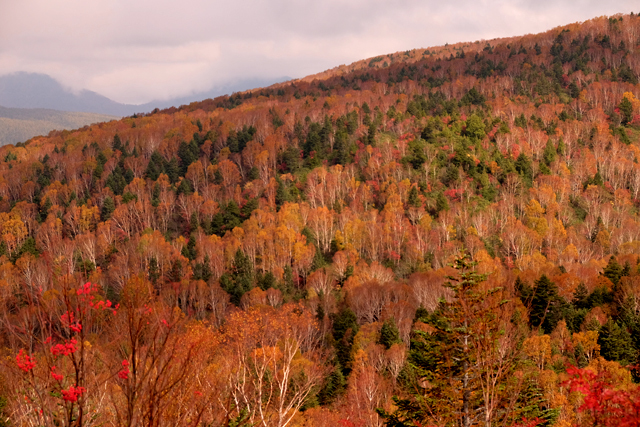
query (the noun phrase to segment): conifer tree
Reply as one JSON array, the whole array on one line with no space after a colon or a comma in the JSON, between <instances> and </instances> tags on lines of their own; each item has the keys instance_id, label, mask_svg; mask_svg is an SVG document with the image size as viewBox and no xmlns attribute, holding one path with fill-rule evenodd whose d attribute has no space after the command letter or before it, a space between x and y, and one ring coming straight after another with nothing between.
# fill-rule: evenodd
<instances>
[{"instance_id":1,"label":"conifer tree","mask_svg":"<svg viewBox=\"0 0 640 427\"><path fill-rule=\"evenodd\" d=\"M587 289L584 283L580 282L573 295L572 304L578 309L588 308L588 300L589 294Z\"/></svg>"},{"instance_id":2,"label":"conifer tree","mask_svg":"<svg viewBox=\"0 0 640 427\"><path fill-rule=\"evenodd\" d=\"M385 321L382 326L380 333L380 338L379 343L383 345L387 350L394 344L402 342L398 329L395 322L393 318L392 318Z\"/></svg>"},{"instance_id":3,"label":"conifer tree","mask_svg":"<svg viewBox=\"0 0 640 427\"><path fill-rule=\"evenodd\" d=\"M338 397L346 391L347 382L342 372L342 369L338 361L326 379L324 384L318 395L318 400L321 405L327 405L333 402Z\"/></svg>"},{"instance_id":4,"label":"conifer tree","mask_svg":"<svg viewBox=\"0 0 640 427\"><path fill-rule=\"evenodd\" d=\"M164 160L162 156L158 151L154 151L151 156L145 172L145 177L153 181L157 180L159 176L164 170Z\"/></svg>"},{"instance_id":5,"label":"conifer tree","mask_svg":"<svg viewBox=\"0 0 640 427\"><path fill-rule=\"evenodd\" d=\"M551 333L562 316L561 310L562 306L562 299L558 293L558 288L546 275L542 275L535 283L531 300L531 304L529 316L529 322L532 327L540 327L546 335Z\"/></svg>"},{"instance_id":6,"label":"conifer tree","mask_svg":"<svg viewBox=\"0 0 640 427\"><path fill-rule=\"evenodd\" d=\"M220 286L230 295L232 304L239 305L242 296L253 288L254 280L254 269L251 260L243 253L241 249L238 249L235 254L234 258L232 274L226 273L220 278Z\"/></svg>"},{"instance_id":7,"label":"conifer tree","mask_svg":"<svg viewBox=\"0 0 640 427\"><path fill-rule=\"evenodd\" d=\"M610 279L614 286L617 286L619 282L621 277L623 276L623 272L624 268L617 261L616 256L611 256L607 265L603 271L603 275L609 279Z\"/></svg>"},{"instance_id":8,"label":"conifer tree","mask_svg":"<svg viewBox=\"0 0 640 427\"><path fill-rule=\"evenodd\" d=\"M388 427L406 427L420 425L456 425L467 427L481 423L489 427L499 419L503 420L513 415L496 409L508 398L508 377L518 357L517 332L512 328L509 302L504 300L502 289L485 289L480 285L487 277L475 272L475 264L464 254L454 261L456 276L449 277L448 287L453 291L454 297L451 302L443 301L440 307L427 319L423 318L434 330L431 334L420 330L414 331L408 360L404 375L405 387L410 396L402 399L394 398L397 409L391 414L379 408L379 413ZM503 381L500 389L490 386Z\"/></svg>"},{"instance_id":9,"label":"conifer tree","mask_svg":"<svg viewBox=\"0 0 640 427\"><path fill-rule=\"evenodd\" d=\"M627 330L619 325L610 318L600 329L598 337L598 343L600 346L600 353L605 359L610 360L617 361L624 365L634 362L637 358L637 351L635 350L631 336Z\"/></svg>"},{"instance_id":10,"label":"conifer tree","mask_svg":"<svg viewBox=\"0 0 640 427\"><path fill-rule=\"evenodd\" d=\"M110 196L106 196L103 202L103 205L101 211L101 217L102 221L104 221L108 220L111 216L111 215L115 210L115 204L113 200Z\"/></svg>"},{"instance_id":11,"label":"conifer tree","mask_svg":"<svg viewBox=\"0 0 640 427\"><path fill-rule=\"evenodd\" d=\"M333 323L333 332L332 334L336 350L336 354L339 364L342 368L344 374L347 375L351 372L351 364L352 358L351 351L355 336L359 329L355 313L349 308L345 306L337 313L331 316Z\"/></svg>"}]
</instances>

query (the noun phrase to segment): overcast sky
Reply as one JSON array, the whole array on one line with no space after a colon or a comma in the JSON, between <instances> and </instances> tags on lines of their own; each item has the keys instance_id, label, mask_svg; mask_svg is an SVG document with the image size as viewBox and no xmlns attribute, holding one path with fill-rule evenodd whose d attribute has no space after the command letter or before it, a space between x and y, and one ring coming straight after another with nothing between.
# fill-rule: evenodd
<instances>
[{"instance_id":1,"label":"overcast sky","mask_svg":"<svg viewBox=\"0 0 640 427\"><path fill-rule=\"evenodd\" d=\"M541 32L565 24L582 21L598 16L640 11L638 0L536 0L532 1L454 0L90 0L0 0L0 75L18 71L47 73L74 90L90 89L119 102L138 103L184 95L236 80L250 78L300 77L380 54L452 43Z\"/></svg>"}]
</instances>

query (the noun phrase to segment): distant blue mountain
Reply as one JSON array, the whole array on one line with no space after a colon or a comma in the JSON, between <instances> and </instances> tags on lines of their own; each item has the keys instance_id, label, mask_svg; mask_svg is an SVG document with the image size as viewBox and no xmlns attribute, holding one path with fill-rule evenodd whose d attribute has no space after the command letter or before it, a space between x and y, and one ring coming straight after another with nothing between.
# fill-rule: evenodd
<instances>
[{"instance_id":1,"label":"distant blue mountain","mask_svg":"<svg viewBox=\"0 0 640 427\"><path fill-rule=\"evenodd\" d=\"M48 75L22 72L18 72L0 77L0 105L11 108L42 108L73 112L89 112L121 116L133 114L134 106L117 103L94 92L84 90L77 95L67 90L59 83Z\"/></svg>"},{"instance_id":2,"label":"distant blue mountain","mask_svg":"<svg viewBox=\"0 0 640 427\"><path fill-rule=\"evenodd\" d=\"M291 79L287 77L279 79L248 79L217 87L205 92L201 92L186 96L163 101L156 101L139 105L123 104L115 102L104 96L88 90L84 90L77 94L65 89L61 84L48 75L35 73L17 72L0 77L0 106L12 108L42 108L73 112L86 112L104 114L116 116L127 116L137 113L144 113L149 112L156 108L162 109L185 104L253 88L262 87Z\"/></svg>"}]
</instances>

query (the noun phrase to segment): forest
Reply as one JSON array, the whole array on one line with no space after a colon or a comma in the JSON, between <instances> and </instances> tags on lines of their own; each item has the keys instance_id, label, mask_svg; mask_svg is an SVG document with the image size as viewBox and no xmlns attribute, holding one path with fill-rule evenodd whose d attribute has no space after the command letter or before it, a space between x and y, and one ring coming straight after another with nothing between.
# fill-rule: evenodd
<instances>
[{"instance_id":1,"label":"forest","mask_svg":"<svg viewBox=\"0 0 640 427\"><path fill-rule=\"evenodd\" d=\"M51 134L0 149L0 426L403 427L640 426L640 14L600 17L532 35L412 50L371 58L291 82Z\"/></svg>"}]
</instances>

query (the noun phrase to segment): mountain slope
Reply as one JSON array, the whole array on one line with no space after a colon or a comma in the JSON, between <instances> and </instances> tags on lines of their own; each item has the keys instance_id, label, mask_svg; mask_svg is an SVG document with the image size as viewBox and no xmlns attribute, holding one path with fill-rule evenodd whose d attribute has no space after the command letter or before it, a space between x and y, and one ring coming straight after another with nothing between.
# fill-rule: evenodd
<instances>
[{"instance_id":1,"label":"mountain slope","mask_svg":"<svg viewBox=\"0 0 640 427\"><path fill-rule=\"evenodd\" d=\"M7 407L16 424L41 424L40 414L58 414L63 404L69 419L90 412L95 424L148 415L174 426L187 419L209 425L276 424L286 415L294 426L439 425L536 425L633 424L640 389L632 380L640 354L640 16L601 17L532 35L387 54L290 82L35 138L21 145L0 147L0 313L0 344L16 363L7 363ZM577 390L600 393L583 406Z\"/></svg>"}]
</instances>

